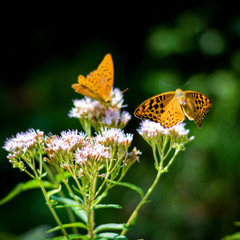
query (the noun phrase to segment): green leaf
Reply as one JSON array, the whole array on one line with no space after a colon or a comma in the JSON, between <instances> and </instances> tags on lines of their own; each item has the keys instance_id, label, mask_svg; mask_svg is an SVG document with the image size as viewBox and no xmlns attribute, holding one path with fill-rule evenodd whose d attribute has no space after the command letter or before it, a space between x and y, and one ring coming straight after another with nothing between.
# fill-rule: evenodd
<instances>
[{"instance_id":1,"label":"green leaf","mask_svg":"<svg viewBox=\"0 0 240 240\"><path fill-rule=\"evenodd\" d=\"M104 232L106 233L101 233L97 236L96 240L107 240L111 239L116 240L128 240L127 237L119 235L120 234L109 232Z\"/></svg>"},{"instance_id":2,"label":"green leaf","mask_svg":"<svg viewBox=\"0 0 240 240\"><path fill-rule=\"evenodd\" d=\"M79 239L84 239L89 240L89 237L87 235L75 234L68 234L66 238L66 236L60 236L48 239L44 239L47 240L64 240Z\"/></svg>"},{"instance_id":3,"label":"green leaf","mask_svg":"<svg viewBox=\"0 0 240 240\"><path fill-rule=\"evenodd\" d=\"M144 195L144 191L139 187L133 184L125 182L119 182L111 180L107 180L107 181L115 184L119 186L127 187L137 192L138 192L141 197L142 199Z\"/></svg>"},{"instance_id":4,"label":"green leaf","mask_svg":"<svg viewBox=\"0 0 240 240\"><path fill-rule=\"evenodd\" d=\"M30 180L24 183L20 183L15 186L4 198L0 200L0 205L2 205L6 203L17 196L19 194L22 192L29 190L40 188L40 186L38 180L34 179L35 180ZM55 188L56 186L56 185L51 183L51 182L44 180L42 180L42 183L45 188Z\"/></svg>"},{"instance_id":5,"label":"green leaf","mask_svg":"<svg viewBox=\"0 0 240 240\"><path fill-rule=\"evenodd\" d=\"M61 230L61 228L71 228L76 227L80 228L87 229L87 226L84 224L80 222L74 222L76 223L63 224L62 226L58 226L51 229L46 232L48 233L56 231Z\"/></svg>"},{"instance_id":6,"label":"green leaf","mask_svg":"<svg viewBox=\"0 0 240 240\"><path fill-rule=\"evenodd\" d=\"M98 240L103 240L116 239L117 236L119 236L119 234L110 232L105 232L107 233L103 233L99 234L97 238L95 239Z\"/></svg>"},{"instance_id":7,"label":"green leaf","mask_svg":"<svg viewBox=\"0 0 240 240\"><path fill-rule=\"evenodd\" d=\"M117 204L99 204L95 206L94 209L109 208L121 209L123 207Z\"/></svg>"},{"instance_id":8,"label":"green leaf","mask_svg":"<svg viewBox=\"0 0 240 240\"><path fill-rule=\"evenodd\" d=\"M240 232L238 232L232 235L228 235L221 239L222 240L240 240Z\"/></svg>"},{"instance_id":9,"label":"green leaf","mask_svg":"<svg viewBox=\"0 0 240 240\"><path fill-rule=\"evenodd\" d=\"M120 224L112 223L108 223L110 224L105 224L99 225L99 226L95 228L95 231L96 233L101 231L110 230L122 230L126 229L125 224Z\"/></svg>"},{"instance_id":10,"label":"green leaf","mask_svg":"<svg viewBox=\"0 0 240 240\"><path fill-rule=\"evenodd\" d=\"M87 215L86 211L81 208L77 202L71 199L55 196L51 196L51 198L57 201L62 204L63 204L67 207L71 207L71 208L76 215L77 216L83 221L86 223L87 223Z\"/></svg>"},{"instance_id":11,"label":"green leaf","mask_svg":"<svg viewBox=\"0 0 240 240\"><path fill-rule=\"evenodd\" d=\"M128 240L126 236L122 236L120 235L118 236L117 236L113 239L116 240ZM139 238L139 240L140 240L140 239ZM142 238L142 240L143 240L143 239Z\"/></svg>"},{"instance_id":12,"label":"green leaf","mask_svg":"<svg viewBox=\"0 0 240 240\"><path fill-rule=\"evenodd\" d=\"M48 197L50 198L50 196L55 194L61 191L61 183L57 189L53 189L53 190L47 192Z\"/></svg>"}]
</instances>

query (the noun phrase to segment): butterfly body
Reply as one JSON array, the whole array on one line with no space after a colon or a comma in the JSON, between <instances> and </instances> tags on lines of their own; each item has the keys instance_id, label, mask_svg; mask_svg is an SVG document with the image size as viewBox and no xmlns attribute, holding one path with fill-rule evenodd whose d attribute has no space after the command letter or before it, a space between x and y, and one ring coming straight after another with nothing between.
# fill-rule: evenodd
<instances>
[{"instance_id":1,"label":"butterfly body","mask_svg":"<svg viewBox=\"0 0 240 240\"><path fill-rule=\"evenodd\" d=\"M107 54L102 61L96 70L88 74L86 78L82 75L78 75L78 83L72 85L73 88L76 92L88 97L92 98L92 99L107 103L110 102L110 95L113 84L113 79L114 75L113 64L112 58L110 54Z\"/></svg>"},{"instance_id":2,"label":"butterfly body","mask_svg":"<svg viewBox=\"0 0 240 240\"><path fill-rule=\"evenodd\" d=\"M210 109L211 105L211 101L208 97L201 93L193 91L183 91L180 89L175 90L177 91L172 91L156 95L148 99L138 106L134 113L135 116L142 119L149 119L155 122L159 122L164 128L170 128L179 123L185 120L185 114L189 120L194 120L198 127L201 127L201 119L205 117L206 112Z\"/></svg>"}]
</instances>

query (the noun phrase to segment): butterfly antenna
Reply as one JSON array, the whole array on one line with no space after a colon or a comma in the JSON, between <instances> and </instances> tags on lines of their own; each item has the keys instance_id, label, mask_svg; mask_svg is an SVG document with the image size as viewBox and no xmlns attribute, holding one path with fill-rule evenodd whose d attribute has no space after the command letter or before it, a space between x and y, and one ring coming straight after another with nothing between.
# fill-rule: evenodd
<instances>
[{"instance_id":1,"label":"butterfly antenna","mask_svg":"<svg viewBox=\"0 0 240 240\"><path fill-rule=\"evenodd\" d=\"M129 88L127 88L120 93L122 93L126 92Z\"/></svg>"},{"instance_id":2,"label":"butterfly antenna","mask_svg":"<svg viewBox=\"0 0 240 240\"><path fill-rule=\"evenodd\" d=\"M182 88L189 84L191 82L189 81L187 82L183 85L179 88Z\"/></svg>"},{"instance_id":3,"label":"butterfly antenna","mask_svg":"<svg viewBox=\"0 0 240 240\"><path fill-rule=\"evenodd\" d=\"M175 89L177 88L173 86L165 83L161 81L160 82L161 84L171 87Z\"/></svg>"}]
</instances>

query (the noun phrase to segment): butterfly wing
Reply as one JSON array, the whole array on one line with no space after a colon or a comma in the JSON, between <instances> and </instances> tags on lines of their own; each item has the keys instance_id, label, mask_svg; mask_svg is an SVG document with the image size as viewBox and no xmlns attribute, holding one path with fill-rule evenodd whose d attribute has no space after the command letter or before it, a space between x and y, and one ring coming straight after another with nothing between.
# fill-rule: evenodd
<instances>
[{"instance_id":1,"label":"butterfly wing","mask_svg":"<svg viewBox=\"0 0 240 240\"><path fill-rule=\"evenodd\" d=\"M90 80L88 76L88 79L81 75L79 75L78 78L78 83L72 85L73 88L76 92L93 99L101 101L103 99L99 95L97 90L99 86L98 85L98 84L91 85L89 80ZM94 79L95 78L91 77L92 80L91 81L94 81ZM93 74L92 72L91 74Z\"/></svg>"},{"instance_id":2,"label":"butterfly wing","mask_svg":"<svg viewBox=\"0 0 240 240\"><path fill-rule=\"evenodd\" d=\"M208 97L201 93L194 91L184 91L187 104L183 105L182 106L184 112L189 119L190 120L194 120L198 127L201 127L201 119L203 119L205 115L211 107L211 101Z\"/></svg>"},{"instance_id":3,"label":"butterfly wing","mask_svg":"<svg viewBox=\"0 0 240 240\"><path fill-rule=\"evenodd\" d=\"M73 84L72 86L76 92L96 100L108 102L110 100L109 98L112 86L113 86L113 63L112 58L110 54L107 54L96 70L92 72L85 78L84 76L80 75L79 74L78 80L78 84Z\"/></svg>"},{"instance_id":4,"label":"butterfly wing","mask_svg":"<svg viewBox=\"0 0 240 240\"><path fill-rule=\"evenodd\" d=\"M134 115L139 118L144 119L149 119L155 122L159 122L163 127L164 128L170 128L177 124L177 123L182 122L185 118L184 114L182 110L179 102L176 96L175 92L171 91L172 92L168 92L153 96L145 101L135 110Z\"/></svg>"},{"instance_id":5,"label":"butterfly wing","mask_svg":"<svg viewBox=\"0 0 240 240\"><path fill-rule=\"evenodd\" d=\"M104 58L100 65L98 66L97 73L99 77L99 83L101 87L99 88L101 89L100 94L105 101L108 100L112 89L114 77L114 72L113 63L112 59L111 54L107 54Z\"/></svg>"}]
</instances>

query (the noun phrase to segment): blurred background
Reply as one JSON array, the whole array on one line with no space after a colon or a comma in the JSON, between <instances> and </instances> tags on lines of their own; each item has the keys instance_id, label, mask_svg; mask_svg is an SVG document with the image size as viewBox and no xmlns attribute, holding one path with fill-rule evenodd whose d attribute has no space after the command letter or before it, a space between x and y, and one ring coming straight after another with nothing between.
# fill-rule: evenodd
<instances>
[{"instance_id":1,"label":"blurred background","mask_svg":"<svg viewBox=\"0 0 240 240\"><path fill-rule=\"evenodd\" d=\"M178 5L158 2L152 5L131 6L118 3L114 6L100 4L95 6L80 4L76 6L68 4L53 6L36 4L32 6L12 6L2 8L1 21L0 54L1 58L0 91L1 106L0 145L3 146L5 140L18 132L33 128L57 134L64 130L80 128L78 121L67 116L73 105L72 100L81 97L72 90L71 84L75 83L79 74L86 75L97 67L106 53L111 53L114 61L114 86L122 90L129 88L124 94L127 109L133 117L124 130L134 134L134 145L143 152L140 162L133 165L124 180L131 182L147 190L154 178L155 174L151 149L137 133L140 121L133 116L134 109L143 101L153 95L178 88L190 81L183 89L199 91L207 95L212 101L212 107L202 123L202 128L198 129L194 122L186 121L186 127L190 129L190 136L195 136L195 140L186 146L186 150L178 155L168 174L163 175L158 186L150 197L151 202L145 204L140 213L137 224L128 234L129 239L176 240L220 239L226 235L239 231L239 227L234 226L234 221L240 221L240 163L239 159L240 151L239 97L240 83L240 12L238 7L229 1L223 3L211 0L196 4L182 2ZM39 227L56 226L44 202L43 196L37 189L21 194L0 208L0 239L13 239L17 236L26 237L28 233ZM121 204L125 207L121 210L98 211L97 222L125 222L140 199L136 194L128 189L120 188L112 191L107 201ZM0 175L0 199L4 197L15 185L28 180L28 176L13 168L6 158L7 152L1 148ZM173 86L173 88L163 85L160 81Z\"/></svg>"}]
</instances>

